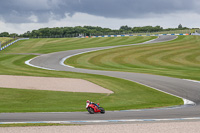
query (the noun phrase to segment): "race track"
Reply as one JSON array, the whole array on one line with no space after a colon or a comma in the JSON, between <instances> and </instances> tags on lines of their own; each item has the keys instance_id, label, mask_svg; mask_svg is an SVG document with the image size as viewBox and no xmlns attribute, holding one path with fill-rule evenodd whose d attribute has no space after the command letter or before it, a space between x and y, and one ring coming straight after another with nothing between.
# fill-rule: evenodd
<instances>
[{"instance_id":1,"label":"race track","mask_svg":"<svg viewBox=\"0 0 200 133\"><path fill-rule=\"evenodd\" d=\"M103 75L120 78L128 80L142 84L164 92L169 93L188 100L190 105L180 106L182 107L160 109L148 110L121 111L107 111L104 115L100 114L92 115L86 112L74 112L52 113L6 113L0 115L0 122L22 122L27 121L25 122L36 121L65 121L74 123L79 122L87 121L100 122L104 122L99 120L121 120L140 121L141 119L146 120L155 120L168 119L181 120L182 118L193 119L200 119L200 87L200 83L182 79L168 77L155 75L134 73L109 71L91 70L75 68L64 65L63 62L66 58L79 53L84 53L90 51L94 51L118 47L123 47L121 46L111 46L107 47L103 47L83 49L73 50L53 53L42 55L28 61L25 63L32 66L40 68L61 71L67 71L83 73L96 74ZM160 36L159 38L148 42L137 44L130 44L133 45L140 45L144 44L161 42L166 41L172 40L176 38L176 36ZM128 45L122 45L125 46L130 46ZM195 105L192 104L194 101Z\"/></svg>"}]
</instances>

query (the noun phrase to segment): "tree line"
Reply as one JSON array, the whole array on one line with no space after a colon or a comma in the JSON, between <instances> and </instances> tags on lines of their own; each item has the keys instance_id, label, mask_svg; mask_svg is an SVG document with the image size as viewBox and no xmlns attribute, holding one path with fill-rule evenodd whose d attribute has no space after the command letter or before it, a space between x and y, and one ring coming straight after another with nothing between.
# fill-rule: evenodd
<instances>
[{"instance_id":1,"label":"tree line","mask_svg":"<svg viewBox=\"0 0 200 133\"><path fill-rule=\"evenodd\" d=\"M37 30L27 31L26 33L22 34L19 35L15 33L9 34L8 32L4 32L0 33L0 37L14 37L12 38L19 37L40 38L54 38L71 37L90 36L112 35L128 34L139 33L144 33L159 32L164 31L181 30L190 29L186 27L182 27L181 23L177 28L173 28L163 29L163 27L157 26L152 26L134 27L130 27L126 25L125 26L121 26L120 28L115 30L108 28L104 28L97 26L88 26L64 27L46 28L42 28Z\"/></svg>"}]
</instances>

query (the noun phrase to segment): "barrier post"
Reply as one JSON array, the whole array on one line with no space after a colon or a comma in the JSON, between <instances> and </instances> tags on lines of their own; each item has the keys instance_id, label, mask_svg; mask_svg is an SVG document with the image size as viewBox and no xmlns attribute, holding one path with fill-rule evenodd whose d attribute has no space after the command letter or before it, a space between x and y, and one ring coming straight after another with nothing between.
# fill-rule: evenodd
<instances>
[{"instance_id":1,"label":"barrier post","mask_svg":"<svg viewBox=\"0 0 200 133\"><path fill-rule=\"evenodd\" d=\"M1 41L0 43L0 50L1 48Z\"/></svg>"}]
</instances>

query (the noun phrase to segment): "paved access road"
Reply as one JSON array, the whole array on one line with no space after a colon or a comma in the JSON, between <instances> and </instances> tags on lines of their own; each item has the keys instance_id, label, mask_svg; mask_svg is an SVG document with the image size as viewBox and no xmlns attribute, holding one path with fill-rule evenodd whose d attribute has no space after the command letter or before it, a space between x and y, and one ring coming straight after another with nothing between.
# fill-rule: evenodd
<instances>
[{"instance_id":1,"label":"paved access road","mask_svg":"<svg viewBox=\"0 0 200 133\"><path fill-rule=\"evenodd\" d=\"M83 49L66 51L47 54L41 55L27 62L30 66L31 65L52 70L65 71L69 71L74 72L96 74L110 76L125 79L143 84L162 91L187 99L196 103L196 105L170 109L145 110L141 111L107 111L104 115L100 114L92 115L86 112L77 112L55 113L6 113L0 115L0 122L11 122L16 121L14 122L31 121L77 121L100 120L114 120L149 119L164 119L185 118L189 118L200 117L200 83L196 82L189 81L181 79L162 76L155 75L134 73L126 72L104 71L96 70L91 70L75 68L68 67L63 64L64 59L73 55L86 52L112 48L117 47L122 47L120 46L110 46L108 47L104 47ZM166 41L172 40L176 38L176 36L160 36L159 38L148 42L137 44L130 44L133 45L140 45L144 44L161 42Z\"/></svg>"}]
</instances>

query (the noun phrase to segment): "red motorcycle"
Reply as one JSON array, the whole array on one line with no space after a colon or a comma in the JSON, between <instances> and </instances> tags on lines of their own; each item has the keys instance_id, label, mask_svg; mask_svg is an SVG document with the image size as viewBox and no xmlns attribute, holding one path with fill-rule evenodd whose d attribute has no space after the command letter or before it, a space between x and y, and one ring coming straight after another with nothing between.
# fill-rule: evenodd
<instances>
[{"instance_id":1,"label":"red motorcycle","mask_svg":"<svg viewBox=\"0 0 200 133\"><path fill-rule=\"evenodd\" d=\"M98 102L96 105L95 103L91 103L91 102L87 104L86 107L86 108L90 114L98 113L99 112L103 114L105 113L105 112L104 108L100 107Z\"/></svg>"}]
</instances>

